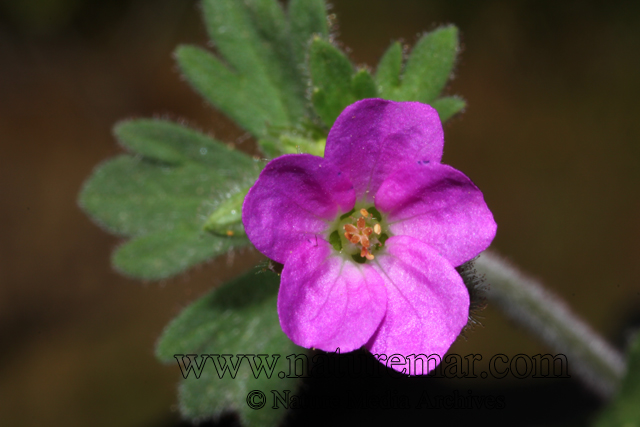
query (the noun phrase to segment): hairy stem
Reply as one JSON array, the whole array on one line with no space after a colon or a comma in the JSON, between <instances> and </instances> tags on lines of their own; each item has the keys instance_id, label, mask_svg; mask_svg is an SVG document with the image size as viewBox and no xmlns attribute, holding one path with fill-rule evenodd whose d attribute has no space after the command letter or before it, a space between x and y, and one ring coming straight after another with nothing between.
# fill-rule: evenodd
<instances>
[{"instance_id":1,"label":"hairy stem","mask_svg":"<svg viewBox=\"0 0 640 427\"><path fill-rule=\"evenodd\" d=\"M483 274L490 286L488 294L489 301L499 306L506 315L535 334L555 351L564 354L570 363L570 374L574 373L589 387L603 398L610 398L617 388L625 372L625 364L623 356L598 335L582 320L575 315L566 304L547 290L537 281L525 275L496 254L486 251L474 262L478 273Z\"/></svg>"}]
</instances>

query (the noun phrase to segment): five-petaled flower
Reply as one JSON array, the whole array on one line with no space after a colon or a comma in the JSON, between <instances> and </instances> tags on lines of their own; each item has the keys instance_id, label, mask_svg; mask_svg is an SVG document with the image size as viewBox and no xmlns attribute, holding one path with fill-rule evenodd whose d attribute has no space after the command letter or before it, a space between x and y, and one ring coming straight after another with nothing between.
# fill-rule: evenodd
<instances>
[{"instance_id":1,"label":"five-petaled flower","mask_svg":"<svg viewBox=\"0 0 640 427\"><path fill-rule=\"evenodd\" d=\"M463 173L440 163L443 149L443 131L437 112L430 106L415 102L395 102L378 99L366 99L347 107L337 119L328 136L324 158L305 154L284 155L269 162L246 197L243 208L243 221L249 240L266 256L284 265L278 299L278 314L283 331L299 346L330 351L351 351L364 346L376 355L444 355L467 322L469 311L469 294L455 267L473 258L488 247L495 235L496 225L479 189Z\"/></svg>"}]
</instances>

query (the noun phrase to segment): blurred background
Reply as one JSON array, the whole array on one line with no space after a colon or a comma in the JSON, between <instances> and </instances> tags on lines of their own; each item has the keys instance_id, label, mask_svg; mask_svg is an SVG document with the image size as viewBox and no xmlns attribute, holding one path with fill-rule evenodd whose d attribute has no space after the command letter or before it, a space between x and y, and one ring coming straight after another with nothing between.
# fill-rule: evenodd
<instances>
[{"instance_id":1,"label":"blurred background","mask_svg":"<svg viewBox=\"0 0 640 427\"><path fill-rule=\"evenodd\" d=\"M114 122L126 118L159 116L180 119L251 152L253 141L240 142L244 133L200 99L179 76L171 54L178 43L207 44L206 35L194 0L0 0L0 287L0 424L7 426L184 426L176 410L177 366L162 366L153 356L154 343L167 322L192 300L260 260L256 252L217 260L174 279L158 283L139 283L112 272L108 257L120 241L97 227L79 209L75 200L83 182L98 163L120 152L110 132ZM631 327L640 323L640 280L637 273L640 242L640 3L619 1L515 1L333 0L331 13L336 13L338 38L356 63L373 67L394 38L412 45L421 32L451 22L461 29L463 50L448 94L460 94L469 102L466 112L446 124L444 162L468 174L481 189L499 225L493 248L546 284L595 329L622 350ZM551 419L565 424L575 416L587 421L601 403L575 380L521 380L510 377L502 380L450 380L427 384L435 395L456 391L507 396L503 411L475 411L466 417L475 424L528 425ZM455 344L452 351L459 354L481 353L487 361L494 353L533 355L550 351L490 307L482 313L482 325ZM393 411L375 415L369 422L415 418L431 422L450 413L432 410L418 414ZM288 420L292 424L328 422L330 415L299 414ZM346 424L358 424L368 416L365 412L339 419ZM312 388L336 393L335 383ZM357 384L343 384L337 388L356 390ZM223 423L234 424L234 417L224 417Z\"/></svg>"}]
</instances>

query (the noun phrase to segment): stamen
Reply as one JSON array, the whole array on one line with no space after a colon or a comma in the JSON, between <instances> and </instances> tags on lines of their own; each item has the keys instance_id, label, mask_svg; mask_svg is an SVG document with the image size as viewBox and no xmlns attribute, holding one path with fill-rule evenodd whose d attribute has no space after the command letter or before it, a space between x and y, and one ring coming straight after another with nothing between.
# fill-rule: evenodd
<instances>
[{"instance_id":1,"label":"stamen","mask_svg":"<svg viewBox=\"0 0 640 427\"><path fill-rule=\"evenodd\" d=\"M367 248L362 248L360 256L363 257L364 257L369 260L373 260L374 259L374 255L369 252Z\"/></svg>"},{"instance_id":2,"label":"stamen","mask_svg":"<svg viewBox=\"0 0 640 427\"><path fill-rule=\"evenodd\" d=\"M344 224L344 229L348 232L352 234L355 233L357 233L358 230L357 229L354 225L350 224L346 224L345 226Z\"/></svg>"},{"instance_id":3,"label":"stamen","mask_svg":"<svg viewBox=\"0 0 640 427\"><path fill-rule=\"evenodd\" d=\"M344 235L349 242L356 245L360 245L360 256L369 260L373 260L374 256L370 251L371 249L375 250L381 248L382 244L376 236L380 236L382 232L382 228L377 219L365 209L360 209L361 218L349 217L356 222L342 225L345 231ZM368 222L372 224L370 227Z\"/></svg>"}]
</instances>

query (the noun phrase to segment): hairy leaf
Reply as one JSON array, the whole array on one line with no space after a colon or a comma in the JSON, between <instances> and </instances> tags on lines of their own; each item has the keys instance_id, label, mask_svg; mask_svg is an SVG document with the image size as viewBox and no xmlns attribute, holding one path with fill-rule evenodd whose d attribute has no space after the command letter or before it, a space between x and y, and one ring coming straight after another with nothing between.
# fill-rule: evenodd
<instances>
[{"instance_id":1,"label":"hairy leaf","mask_svg":"<svg viewBox=\"0 0 640 427\"><path fill-rule=\"evenodd\" d=\"M192 86L214 105L256 137L264 137L270 126L282 127L293 126L309 114L306 96L307 79L305 65L307 47L313 33L325 38L328 34L324 0L291 1L287 15L277 0L203 0L203 9L207 30L220 58L204 50L193 47L180 47L176 54L180 68Z\"/></svg>"},{"instance_id":2,"label":"hairy leaf","mask_svg":"<svg viewBox=\"0 0 640 427\"><path fill-rule=\"evenodd\" d=\"M273 398L270 390L295 390L298 380L289 376L287 355L302 354L303 350L293 344L281 330L276 310L279 277L270 272L259 272L254 270L235 280L224 285L187 307L165 330L158 343L156 354L161 361L178 367L178 360L185 360L181 370L185 371L188 359L177 355L220 355L207 358L203 365L203 357L191 358L202 369L194 369L180 385L179 394L180 409L183 415L191 419L200 420L215 417L228 410L237 411L246 425L275 425L285 414L284 408L271 409ZM266 396L268 403L261 409L251 409L247 403L247 395L254 390L262 391ZM269 378L266 373L270 371L269 366L256 378L258 363L272 363L274 354L280 355ZM234 379L229 370L221 377L221 368L229 361L238 368ZM257 355L268 355L262 359ZM199 379L195 374L200 371ZM221 355L233 355L226 358ZM250 362L254 363L253 370Z\"/></svg>"},{"instance_id":3,"label":"hairy leaf","mask_svg":"<svg viewBox=\"0 0 640 427\"><path fill-rule=\"evenodd\" d=\"M395 94L395 92L400 85L400 78L403 62L403 56L402 47L398 41L392 43L383 56L380 61L376 71L375 80L378 87L378 90L383 98L392 99Z\"/></svg>"},{"instance_id":4,"label":"hairy leaf","mask_svg":"<svg viewBox=\"0 0 640 427\"><path fill-rule=\"evenodd\" d=\"M219 256L235 248L249 245L247 238L237 237L217 236L204 231L196 226L189 226L166 231L159 231L135 237L118 248L113 254L112 261L115 268L126 275L147 280L155 280L173 276L195 265Z\"/></svg>"},{"instance_id":5,"label":"hairy leaf","mask_svg":"<svg viewBox=\"0 0 640 427\"><path fill-rule=\"evenodd\" d=\"M327 38L329 34L329 29L327 24L326 7L324 0L289 0L288 13L290 25L292 48L297 69L306 69L306 63L309 45L313 35L317 35L323 38Z\"/></svg>"},{"instance_id":6,"label":"hairy leaf","mask_svg":"<svg viewBox=\"0 0 640 427\"><path fill-rule=\"evenodd\" d=\"M403 69L403 54L401 45L397 42L392 43L381 59L376 71L375 80L376 86L382 98L398 101L418 101L432 105L438 112L443 122L455 114L463 110L465 106L464 100L458 97L450 97L438 98L451 75L458 50L458 29L453 26L446 26L426 34L421 37L412 50Z\"/></svg>"},{"instance_id":7,"label":"hairy leaf","mask_svg":"<svg viewBox=\"0 0 640 427\"><path fill-rule=\"evenodd\" d=\"M467 103L462 99L453 95L452 97L446 97L440 98L431 103L431 106L437 110L441 121L443 122L447 120L451 117L464 109Z\"/></svg>"},{"instance_id":8,"label":"hairy leaf","mask_svg":"<svg viewBox=\"0 0 640 427\"><path fill-rule=\"evenodd\" d=\"M423 36L413 48L407 62L402 79L399 95L406 100L413 100L423 102L428 104L435 100L442 90L449 78L452 71L456 56L458 41L458 29L454 26L447 26L436 30Z\"/></svg>"},{"instance_id":9,"label":"hairy leaf","mask_svg":"<svg viewBox=\"0 0 640 427\"><path fill-rule=\"evenodd\" d=\"M159 120L135 120L120 123L114 131L122 144L138 156L122 155L101 164L85 184L80 196L80 204L96 221L113 233L135 238L119 248L113 257L115 267L127 275L145 279L159 279L176 274L193 265L248 243L246 238L213 236L203 231L204 222L226 200L254 183L258 173L257 164L248 156L203 134L178 124Z\"/></svg>"},{"instance_id":10,"label":"hairy leaf","mask_svg":"<svg viewBox=\"0 0 640 427\"><path fill-rule=\"evenodd\" d=\"M147 158L169 163L184 163L190 161L195 161L216 169L216 172L226 176L231 179L242 179L248 171L255 169L255 162L251 157L229 146L195 130L177 123L164 120L152 119L138 119L120 122L114 127L114 132L121 145Z\"/></svg>"},{"instance_id":11,"label":"hairy leaf","mask_svg":"<svg viewBox=\"0 0 640 427\"><path fill-rule=\"evenodd\" d=\"M316 37L311 44L309 54L309 66L312 82L312 100L315 110L324 123L330 127L344 108L357 100L352 91L352 76L354 72L353 67L346 55L326 40Z\"/></svg>"},{"instance_id":12,"label":"hairy leaf","mask_svg":"<svg viewBox=\"0 0 640 427\"><path fill-rule=\"evenodd\" d=\"M242 222L242 208L244 200L249 190L248 188L240 191L221 203L209 217L203 226L204 229L220 236L246 236Z\"/></svg>"},{"instance_id":13,"label":"hairy leaf","mask_svg":"<svg viewBox=\"0 0 640 427\"><path fill-rule=\"evenodd\" d=\"M360 69L355 74L352 79L352 92L354 96L357 100L369 98L375 98L379 95L373 78L367 69Z\"/></svg>"},{"instance_id":14,"label":"hairy leaf","mask_svg":"<svg viewBox=\"0 0 640 427\"><path fill-rule=\"evenodd\" d=\"M198 92L237 123L243 128L256 136L264 134L268 124L283 126L290 124L287 113L280 99L278 90L262 76L255 78L249 78L231 71L210 53L200 48L189 46L180 46L176 52L176 58L182 72L194 88Z\"/></svg>"}]
</instances>

